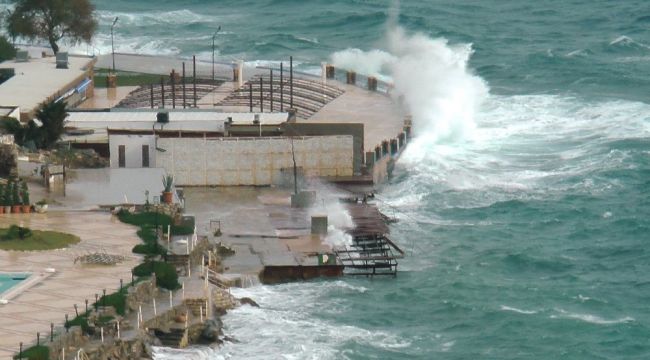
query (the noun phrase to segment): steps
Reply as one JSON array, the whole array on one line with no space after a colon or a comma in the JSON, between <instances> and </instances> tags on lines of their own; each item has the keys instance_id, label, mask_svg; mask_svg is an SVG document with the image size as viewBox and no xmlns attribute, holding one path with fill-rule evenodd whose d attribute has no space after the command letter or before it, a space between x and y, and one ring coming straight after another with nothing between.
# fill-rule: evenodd
<instances>
[{"instance_id":1,"label":"steps","mask_svg":"<svg viewBox=\"0 0 650 360\"><path fill-rule=\"evenodd\" d=\"M165 332L157 329L154 329L155 336L160 340L162 345L166 347L177 348L181 348L186 346L187 342L187 329L181 328L170 328L169 332Z\"/></svg>"}]
</instances>

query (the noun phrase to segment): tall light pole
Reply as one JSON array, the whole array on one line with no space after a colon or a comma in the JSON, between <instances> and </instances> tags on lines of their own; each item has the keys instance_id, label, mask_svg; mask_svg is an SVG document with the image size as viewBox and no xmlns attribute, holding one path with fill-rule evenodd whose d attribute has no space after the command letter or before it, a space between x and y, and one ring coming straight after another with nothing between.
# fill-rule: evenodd
<instances>
[{"instance_id":1,"label":"tall light pole","mask_svg":"<svg viewBox=\"0 0 650 360\"><path fill-rule=\"evenodd\" d=\"M221 26L219 26L216 32L215 31L212 37L212 80L214 83L215 79L215 42L216 36L221 29Z\"/></svg>"},{"instance_id":2,"label":"tall light pole","mask_svg":"<svg viewBox=\"0 0 650 360\"><path fill-rule=\"evenodd\" d=\"M114 38L113 34L114 32L114 28L116 24L119 19L119 17L115 17L115 18L111 26L111 38L112 58L112 66L113 72L114 74L116 69L115 66L115 62L114 43Z\"/></svg>"}]
</instances>

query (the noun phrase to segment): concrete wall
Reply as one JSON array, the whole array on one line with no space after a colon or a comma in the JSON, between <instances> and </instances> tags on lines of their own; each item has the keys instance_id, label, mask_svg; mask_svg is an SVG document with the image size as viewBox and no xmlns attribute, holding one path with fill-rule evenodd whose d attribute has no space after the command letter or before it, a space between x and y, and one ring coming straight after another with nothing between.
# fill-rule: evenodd
<instances>
[{"instance_id":1,"label":"concrete wall","mask_svg":"<svg viewBox=\"0 0 650 360\"><path fill-rule=\"evenodd\" d=\"M154 135L117 135L111 134L109 137L110 159L110 166L113 168L119 168L119 145L125 145L125 161L126 168L142 168L142 145L149 145L149 159L150 167L155 167L156 149L155 151L156 144Z\"/></svg>"},{"instance_id":2,"label":"concrete wall","mask_svg":"<svg viewBox=\"0 0 650 360\"><path fill-rule=\"evenodd\" d=\"M286 136L312 136L335 135L351 135L353 138L353 170L355 175L359 175L363 164L364 138L364 125L361 123L291 123L289 124L283 124L282 127Z\"/></svg>"},{"instance_id":3,"label":"concrete wall","mask_svg":"<svg viewBox=\"0 0 650 360\"><path fill-rule=\"evenodd\" d=\"M212 139L188 138L158 138L158 147L167 150L163 152L158 152L156 158L156 166L164 168L167 173L173 174L177 185L196 186L208 186L212 185L223 186L251 185L262 186L282 183L292 168L291 141L285 137L269 137L265 138L216 138ZM338 136L300 137L293 138L297 165L305 176L351 176L353 172L353 136Z\"/></svg>"}]
</instances>

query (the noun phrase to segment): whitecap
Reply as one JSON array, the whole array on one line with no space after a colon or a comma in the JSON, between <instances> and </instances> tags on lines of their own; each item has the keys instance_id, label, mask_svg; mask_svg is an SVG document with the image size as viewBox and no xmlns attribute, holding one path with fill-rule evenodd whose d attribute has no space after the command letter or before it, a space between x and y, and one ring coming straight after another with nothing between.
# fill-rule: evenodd
<instances>
[{"instance_id":1,"label":"whitecap","mask_svg":"<svg viewBox=\"0 0 650 360\"><path fill-rule=\"evenodd\" d=\"M514 312L522 314L529 315L535 314L539 311L531 310L524 310L513 307L508 306L504 305L501 305L500 308L503 311L507 311Z\"/></svg>"},{"instance_id":2,"label":"whitecap","mask_svg":"<svg viewBox=\"0 0 650 360\"><path fill-rule=\"evenodd\" d=\"M551 315L550 318L557 319L571 319L578 320L589 323L601 325L610 325L615 324L626 323L635 321L635 319L631 317L627 316L621 318L615 319L605 319L599 316L591 314L585 314L568 312L562 309L555 309L560 315Z\"/></svg>"}]
</instances>

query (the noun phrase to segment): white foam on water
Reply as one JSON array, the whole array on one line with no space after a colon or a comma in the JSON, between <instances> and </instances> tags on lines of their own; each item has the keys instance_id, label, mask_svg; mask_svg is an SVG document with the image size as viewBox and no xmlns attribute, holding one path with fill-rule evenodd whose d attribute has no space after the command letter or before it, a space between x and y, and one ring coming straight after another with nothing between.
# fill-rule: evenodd
<instances>
[{"instance_id":1,"label":"white foam on water","mask_svg":"<svg viewBox=\"0 0 650 360\"><path fill-rule=\"evenodd\" d=\"M587 314L575 313L569 312L562 309L555 309L559 314L555 315L551 315L550 318L557 319L571 319L578 320L589 323L601 325L608 325L626 323L635 321L635 319L631 317L627 316L621 318L615 319L605 319L599 316L591 314Z\"/></svg>"},{"instance_id":2,"label":"white foam on water","mask_svg":"<svg viewBox=\"0 0 650 360\"><path fill-rule=\"evenodd\" d=\"M420 33L409 33L395 22L396 14L393 14L389 24L385 43L386 49L375 49L368 51L357 49L349 49L332 54L332 62L337 67L354 70L360 73L391 79L393 84L392 94L412 116L414 129L418 134L417 142L429 144L445 142L472 137L475 126L474 118L488 92L487 84L468 68L469 59L473 52L471 44L450 44L446 38L432 38Z\"/></svg>"},{"instance_id":3,"label":"white foam on water","mask_svg":"<svg viewBox=\"0 0 650 360\"><path fill-rule=\"evenodd\" d=\"M450 144L416 140L408 146L400 162L401 168L409 172L413 181L424 184L434 184L442 189L469 191L476 191L474 199L464 198L453 206L458 207L485 206L495 202L517 199L544 198L568 191L592 193L607 191L617 184L600 182L590 178L589 173L628 166L626 161L634 151L622 149L606 150L610 143L621 140L646 138L650 136L650 123L647 119L650 112L650 104L622 100L588 102L577 98L553 95L531 95L513 96L491 95L485 101L480 112L476 116L476 127L473 139ZM412 186L401 190L401 195L412 199L425 195L420 192L429 187ZM570 177L583 178L582 182L576 183L561 181Z\"/></svg>"},{"instance_id":4,"label":"white foam on water","mask_svg":"<svg viewBox=\"0 0 650 360\"><path fill-rule=\"evenodd\" d=\"M530 315L538 313L538 311L534 310L524 310L513 307L508 306L504 305L501 305L500 308L502 311L506 311L513 312L521 314Z\"/></svg>"},{"instance_id":5,"label":"white foam on water","mask_svg":"<svg viewBox=\"0 0 650 360\"><path fill-rule=\"evenodd\" d=\"M358 326L351 326L338 323L333 319L346 306L342 297L346 294L366 293L368 289L362 286L354 286L342 280L324 282L287 284L274 286L259 286L243 289L233 289L233 295L240 297L250 297L258 303L261 307L242 306L229 312L223 318L225 335L236 339L236 343L226 342L219 350L204 347L181 350L172 350L157 348L155 359L177 359L181 358L198 359L264 359L273 358L296 359L310 358L319 359L338 359L342 357L342 346L354 342L382 349L399 349L409 347L412 343L387 331L371 331ZM328 299L324 302L322 297L333 292L341 294L341 298Z\"/></svg>"}]
</instances>

